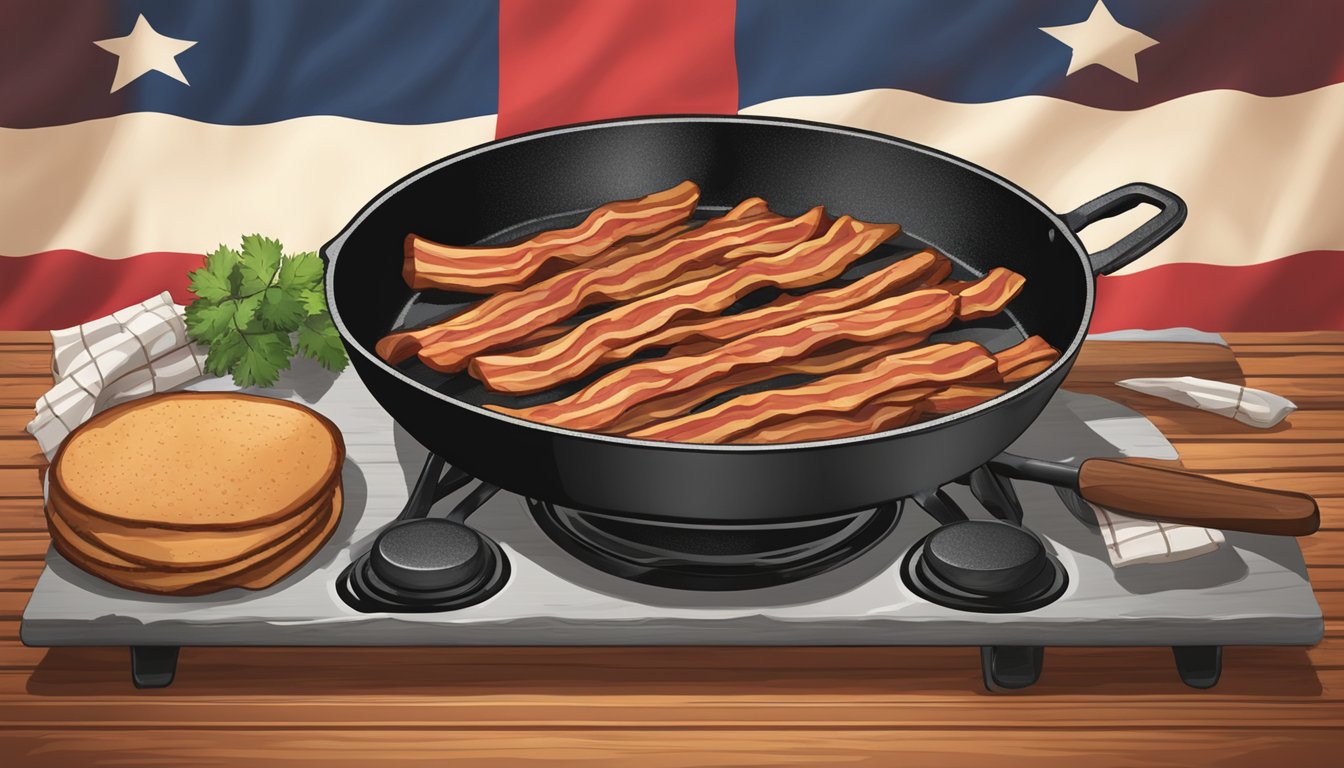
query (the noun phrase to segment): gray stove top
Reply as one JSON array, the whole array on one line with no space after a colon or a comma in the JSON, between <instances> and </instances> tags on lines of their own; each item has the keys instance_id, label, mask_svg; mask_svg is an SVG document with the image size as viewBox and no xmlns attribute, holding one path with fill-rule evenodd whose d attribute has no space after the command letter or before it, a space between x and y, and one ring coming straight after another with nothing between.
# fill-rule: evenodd
<instances>
[{"instance_id":1,"label":"gray stove top","mask_svg":"<svg viewBox=\"0 0 1344 768\"><path fill-rule=\"evenodd\" d=\"M837 569L795 584L741 592L689 592L636 584L597 571L577 561L539 531L520 497L501 492L472 516L470 523L502 543L513 572L503 591L480 604L445 614L364 614L347 607L336 595L333 582L344 567L369 547L377 530L397 514L423 462L425 450L391 422L351 371L335 378L306 368L289 377L294 388L262 392L308 403L334 420L344 432L350 457L344 472L346 504L341 524L328 545L300 570L265 592L234 590L203 597L155 597L122 590L81 572L52 551L23 617L21 637L29 645L601 645L643 644L852 645L1152 645L1313 644L1323 636L1323 617L1312 593L1301 553L1294 539L1231 533L1221 551L1180 562L1112 568L1099 533L1072 515L1052 488L1017 482L1028 526L1046 539L1070 577L1066 594L1049 606L1019 614L966 613L935 605L912 594L898 575L902 555L936 523L910 502L895 532L861 557ZM1108 444L1068 445L1056 430L1079 411L1065 406L1078 396L1062 392L1018 448L1054 448L1052 458L1094 455ZM948 489L968 509L979 509L962 487ZM195 389L227 389L228 382L208 381Z\"/></svg>"}]
</instances>

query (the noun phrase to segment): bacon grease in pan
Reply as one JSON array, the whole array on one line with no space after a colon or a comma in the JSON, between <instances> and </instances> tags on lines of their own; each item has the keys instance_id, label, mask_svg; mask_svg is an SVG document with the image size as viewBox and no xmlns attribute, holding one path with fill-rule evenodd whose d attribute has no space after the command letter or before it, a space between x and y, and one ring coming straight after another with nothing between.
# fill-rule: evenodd
<instances>
[{"instance_id":1,"label":"bacon grease in pan","mask_svg":"<svg viewBox=\"0 0 1344 768\"><path fill-rule=\"evenodd\" d=\"M468 292L491 292L527 284L536 273L551 262L579 264L601 253L625 238L647 236L686 221L694 211L701 192L693 182L685 181L671 188L636 199L613 202L600 206L574 227L542 232L523 242L511 246L486 247L445 245L411 234L405 239L403 275L408 285L416 290L439 289Z\"/></svg>"},{"instance_id":2,"label":"bacon grease in pan","mask_svg":"<svg viewBox=\"0 0 1344 768\"><path fill-rule=\"evenodd\" d=\"M898 225L868 224L843 215L822 236L800 244L780 254L752 260L733 270L719 273L617 307L582 324L563 337L522 352L481 356L470 362L471 373L494 391L521 393L540 392L585 375L607 361L611 352L619 350L622 359L658 343L648 339L675 319L689 315L701 316L722 311L750 292L766 287L795 288L819 284L839 276L848 266L899 231Z\"/></svg>"}]
</instances>

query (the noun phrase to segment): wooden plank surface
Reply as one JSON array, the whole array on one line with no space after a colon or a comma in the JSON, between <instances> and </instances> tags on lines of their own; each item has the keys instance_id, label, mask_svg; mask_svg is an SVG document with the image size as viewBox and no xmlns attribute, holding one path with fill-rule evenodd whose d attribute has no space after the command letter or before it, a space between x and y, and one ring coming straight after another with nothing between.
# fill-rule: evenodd
<instances>
[{"instance_id":1,"label":"wooden plank surface","mask_svg":"<svg viewBox=\"0 0 1344 768\"><path fill-rule=\"evenodd\" d=\"M30 439L20 438L0 440L0 467L6 468L25 467L39 468L46 465L46 460L36 442Z\"/></svg>"},{"instance_id":2,"label":"wooden plank surface","mask_svg":"<svg viewBox=\"0 0 1344 768\"><path fill-rule=\"evenodd\" d=\"M28 345L24 346L8 345L0 347L0 369L4 376L12 378L34 376L51 379L51 354L49 346Z\"/></svg>"},{"instance_id":3,"label":"wooden plank surface","mask_svg":"<svg viewBox=\"0 0 1344 768\"><path fill-rule=\"evenodd\" d=\"M50 377L23 376L25 377L6 377L0 378L0 407L27 408L31 409L36 400L51 387Z\"/></svg>"},{"instance_id":4,"label":"wooden plank surface","mask_svg":"<svg viewBox=\"0 0 1344 768\"><path fill-rule=\"evenodd\" d=\"M12 468L6 468L0 467L0 498L42 498L41 477L38 469L30 467Z\"/></svg>"},{"instance_id":5,"label":"wooden plank surface","mask_svg":"<svg viewBox=\"0 0 1344 768\"><path fill-rule=\"evenodd\" d=\"M949 728L915 731L884 727L864 729L840 725L810 729L704 730L690 738L678 727L615 730L560 728L545 731L510 729L463 732L441 723L430 729L409 728L351 732L338 729L145 729L128 732L70 729L60 731L16 730L0 735L0 749L8 743L11 753L32 755L31 766L111 765L110 757L132 741L145 765L213 767L243 765L299 766L337 768L410 763L486 766L583 766L587 768L682 768L719 765L746 766L789 765L887 768L894 765L1068 767L1077 766L1080 754L1096 758L1087 764L1186 768L1193 765L1254 766L1285 764L1310 768L1329 766L1339 743L1337 731L1250 726L1233 732L1223 728L1184 730L1127 729L1116 725L1058 731Z\"/></svg>"},{"instance_id":6,"label":"wooden plank surface","mask_svg":"<svg viewBox=\"0 0 1344 768\"><path fill-rule=\"evenodd\" d=\"M0 440L28 440L29 438L25 430L26 425L34 418L33 405L30 403L21 407L0 407Z\"/></svg>"},{"instance_id":7,"label":"wooden plank surface","mask_svg":"<svg viewBox=\"0 0 1344 768\"><path fill-rule=\"evenodd\" d=\"M1070 390L1109 398L1140 410L1154 405L1161 407L1162 401L1113 385L1115 381L1130 378L1165 377L1189 375L1218 380L1240 383L1242 375L1234 354L1230 349L1215 345L1186 343L1146 342L1108 342L1084 344L1064 386Z\"/></svg>"},{"instance_id":8,"label":"wooden plank surface","mask_svg":"<svg viewBox=\"0 0 1344 768\"><path fill-rule=\"evenodd\" d=\"M826 648L184 649L175 686L163 691L137 691L128 684L125 648L27 648L18 643L19 617L48 546L40 499L40 455L24 431L32 402L48 385L49 346L43 333L0 334L0 752L6 765L350 765L455 760L462 764L615 766L985 764L1262 765L1285 761L1306 766L1335 764L1344 720L1344 450L1344 333L1228 334L1231 350L1176 344L1146 357L1128 346L1086 347L1070 386L1124 399L1172 438L1187 468L1241 481L1311 492L1319 497L1324 530L1300 542L1327 622L1327 639L1313 648L1227 648L1222 683L1206 692L1179 684L1167 648L1051 648L1041 682L1026 691L989 695L980 687L978 655L970 648ZM1300 400L1302 409L1269 431L1117 390L1114 379L1149 375L1196 375L1244 381Z\"/></svg>"},{"instance_id":9,"label":"wooden plank surface","mask_svg":"<svg viewBox=\"0 0 1344 768\"><path fill-rule=\"evenodd\" d=\"M1300 410L1290 413L1283 421L1271 428L1252 427L1222 416L1191 409L1170 403L1146 402L1137 407L1179 447L1192 442L1215 442L1232 443L1323 442L1336 443L1344 432L1344 410L1324 409Z\"/></svg>"}]
</instances>

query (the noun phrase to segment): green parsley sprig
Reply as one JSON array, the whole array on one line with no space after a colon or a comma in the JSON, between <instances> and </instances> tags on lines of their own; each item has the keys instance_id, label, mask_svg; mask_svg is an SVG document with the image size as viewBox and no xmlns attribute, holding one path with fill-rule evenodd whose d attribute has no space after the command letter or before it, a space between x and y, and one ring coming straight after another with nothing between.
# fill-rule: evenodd
<instances>
[{"instance_id":1,"label":"green parsley sprig","mask_svg":"<svg viewBox=\"0 0 1344 768\"><path fill-rule=\"evenodd\" d=\"M220 376L231 373L236 384L243 386L274 384L282 370L289 368L291 357L297 352L317 360L323 367L333 371L343 370L349 361L325 302L323 287L323 264L313 251L284 256L281 242L254 234L242 237L241 252L223 245L207 256L203 267L190 273L190 289L198 298L184 310L189 337L208 346L205 370Z\"/></svg>"}]
</instances>

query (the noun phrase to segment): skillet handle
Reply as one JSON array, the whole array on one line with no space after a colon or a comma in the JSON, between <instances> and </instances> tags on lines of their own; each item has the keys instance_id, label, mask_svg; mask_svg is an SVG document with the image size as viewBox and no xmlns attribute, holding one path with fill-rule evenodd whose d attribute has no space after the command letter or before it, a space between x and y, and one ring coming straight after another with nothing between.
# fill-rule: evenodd
<instances>
[{"instance_id":1,"label":"skillet handle","mask_svg":"<svg viewBox=\"0 0 1344 768\"><path fill-rule=\"evenodd\" d=\"M1187 208L1184 202L1171 192L1146 183L1132 183L1106 193L1080 206L1062 217L1070 230L1076 233L1099 220L1113 217L1128 211L1142 203L1149 203L1159 208L1159 212L1134 231L1126 235L1109 247L1089 256L1093 273L1097 275L1108 274L1122 268L1151 250L1180 228L1187 216Z\"/></svg>"},{"instance_id":2,"label":"skillet handle","mask_svg":"<svg viewBox=\"0 0 1344 768\"><path fill-rule=\"evenodd\" d=\"M1313 534L1319 527L1319 512L1315 499L1304 494L1242 485L1175 469L1108 459L1088 459L1080 465L1077 483L1079 494L1088 501L1133 516L1220 529L1276 535L1303 536Z\"/></svg>"}]
</instances>

